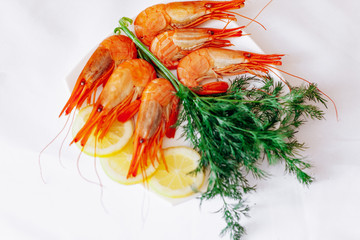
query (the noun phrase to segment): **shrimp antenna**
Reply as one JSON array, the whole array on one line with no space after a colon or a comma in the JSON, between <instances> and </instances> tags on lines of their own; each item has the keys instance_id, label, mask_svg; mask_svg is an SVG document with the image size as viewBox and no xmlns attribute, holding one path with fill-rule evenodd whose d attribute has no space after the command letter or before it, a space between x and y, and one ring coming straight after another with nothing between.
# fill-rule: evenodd
<instances>
[{"instance_id":1,"label":"shrimp antenna","mask_svg":"<svg viewBox=\"0 0 360 240\"><path fill-rule=\"evenodd\" d=\"M335 101L325 93L316 86L315 87L316 89L332 102L333 105L335 110L337 121L339 121L338 111ZM313 85L314 84L309 81L305 79L295 75L287 72L278 68L271 66L271 68L272 68L288 75L299 79L302 80L311 85Z\"/></svg>"},{"instance_id":2,"label":"shrimp antenna","mask_svg":"<svg viewBox=\"0 0 360 240\"><path fill-rule=\"evenodd\" d=\"M70 115L69 115L63 127L53 139L40 151L38 159L38 162L40 173L41 178L44 184L45 183L46 185L46 182L43 176L42 168L41 163L41 156L44 151L57 139L64 130L65 129L70 118Z\"/></svg>"},{"instance_id":3,"label":"shrimp antenna","mask_svg":"<svg viewBox=\"0 0 360 240\"><path fill-rule=\"evenodd\" d=\"M83 147L79 154L77 158L77 170L81 178L87 182L92 183L90 184L100 185L100 184L91 180L90 180L83 175L80 169L80 161L81 155L83 151L84 147Z\"/></svg>"},{"instance_id":4,"label":"shrimp antenna","mask_svg":"<svg viewBox=\"0 0 360 240\"><path fill-rule=\"evenodd\" d=\"M288 88L291 93L292 90L288 82L277 73L271 68L274 68L273 66L269 66L269 71L270 71L282 81ZM278 69L275 68L277 71Z\"/></svg>"},{"instance_id":5,"label":"shrimp antenna","mask_svg":"<svg viewBox=\"0 0 360 240\"><path fill-rule=\"evenodd\" d=\"M108 214L109 213L106 207L103 199L104 193L104 187L101 180L97 167L96 160L96 155L94 155L94 167L95 173L97 177L98 181L98 184L100 188L100 201L103 208L105 212L106 213ZM95 143L95 152L96 150L96 141Z\"/></svg>"},{"instance_id":6,"label":"shrimp antenna","mask_svg":"<svg viewBox=\"0 0 360 240\"><path fill-rule=\"evenodd\" d=\"M232 21L228 19L226 24L223 29L223 32L231 22Z\"/></svg>"},{"instance_id":7,"label":"shrimp antenna","mask_svg":"<svg viewBox=\"0 0 360 240\"><path fill-rule=\"evenodd\" d=\"M226 13L233 14L252 21L249 23L254 22L258 24L265 30L266 30L266 27L262 24L256 20L254 19L243 15L232 11L223 11Z\"/></svg>"},{"instance_id":8,"label":"shrimp antenna","mask_svg":"<svg viewBox=\"0 0 360 240\"><path fill-rule=\"evenodd\" d=\"M273 0L270 0L259 12L253 19L254 20L252 20L244 27L248 27L262 12L272 1Z\"/></svg>"},{"instance_id":9,"label":"shrimp antenna","mask_svg":"<svg viewBox=\"0 0 360 240\"><path fill-rule=\"evenodd\" d=\"M60 146L60 148L58 154L59 162L62 167L65 168L65 167L62 162L61 157L61 155L62 149L66 139L68 136L70 132L72 124L73 124L75 116L75 114L74 112L72 119L70 123L70 127L69 127L67 132Z\"/></svg>"},{"instance_id":10,"label":"shrimp antenna","mask_svg":"<svg viewBox=\"0 0 360 240\"><path fill-rule=\"evenodd\" d=\"M96 155L94 155L94 166L96 177L97 175L98 182L93 181L88 179L84 177L80 170L80 168L79 164L81 155L83 151L84 147L83 147L78 156L77 161L77 169L79 174L81 178L88 182L92 184L98 185L100 188L100 201L103 208L106 213L108 213L108 210L107 210L103 201L103 185L101 179L97 170L96 159ZM96 139L95 141L95 150L96 148Z\"/></svg>"}]
</instances>

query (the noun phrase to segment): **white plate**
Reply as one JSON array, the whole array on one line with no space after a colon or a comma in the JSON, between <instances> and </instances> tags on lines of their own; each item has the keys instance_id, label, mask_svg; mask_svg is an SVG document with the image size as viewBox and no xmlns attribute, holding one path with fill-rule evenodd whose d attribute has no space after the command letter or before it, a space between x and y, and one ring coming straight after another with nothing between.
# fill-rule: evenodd
<instances>
[{"instance_id":1,"label":"white plate","mask_svg":"<svg viewBox=\"0 0 360 240\"><path fill-rule=\"evenodd\" d=\"M234 49L246 51L263 54L264 53L258 45L253 41L249 35L240 37L230 38L229 39L233 45L227 49ZM81 60L69 74L66 78L66 82L70 92L71 92L75 84L78 77L86 63L92 54L97 48L98 44L83 58ZM165 137L163 144L163 148L175 146L187 146L191 147L191 144L181 137L182 132L180 127L177 131L174 139L170 139ZM224 27L224 23L220 21L210 21L201 25L201 27L222 28ZM193 198L200 194L196 194L186 198L176 199L168 198L161 196L163 198L173 204L178 204ZM274 70L277 75L269 73L274 79L274 81L280 81L280 79L275 75L282 76L278 71ZM227 28L235 28L239 27L239 24L235 22L232 22L228 24ZM207 186L205 183L201 191L205 191ZM230 80L236 76L231 76L224 79ZM133 24L128 28L133 31ZM176 75L176 71L174 69L172 72Z\"/></svg>"}]
</instances>

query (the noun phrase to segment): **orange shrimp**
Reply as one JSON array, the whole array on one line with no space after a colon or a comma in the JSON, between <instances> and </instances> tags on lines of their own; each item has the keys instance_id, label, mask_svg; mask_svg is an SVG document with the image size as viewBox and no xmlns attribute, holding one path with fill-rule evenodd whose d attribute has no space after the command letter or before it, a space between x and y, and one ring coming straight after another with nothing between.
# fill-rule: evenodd
<instances>
[{"instance_id":1,"label":"orange shrimp","mask_svg":"<svg viewBox=\"0 0 360 240\"><path fill-rule=\"evenodd\" d=\"M182 58L192 52L198 49L206 47L222 47L233 46L229 40L225 40L224 38L233 37L238 37L242 36L242 29L245 27L237 27L239 28L227 29L201 28L177 29L164 32L155 37L150 46L150 50L167 68L171 69L175 69Z\"/></svg>"},{"instance_id":2,"label":"orange shrimp","mask_svg":"<svg viewBox=\"0 0 360 240\"><path fill-rule=\"evenodd\" d=\"M150 63L142 59L132 59L124 62L116 68L99 96L98 100L94 104L93 109L82 129L76 135L72 143L80 141L82 147L85 145L93 130L95 130L94 134L100 140L105 136L112 124L117 119L120 121L124 122L134 116L139 109L140 101L139 99L145 87L151 80L156 78L156 72Z\"/></svg>"},{"instance_id":3,"label":"orange shrimp","mask_svg":"<svg viewBox=\"0 0 360 240\"><path fill-rule=\"evenodd\" d=\"M170 138L174 137L176 129L171 126L177 122L179 100L175 94L176 92L174 88L168 80L161 78L157 78L149 83L146 87L141 98L141 103L137 119L134 136L134 153L128 173L128 177L136 176L139 168L139 166L143 175L144 171L149 164L147 160L151 159L152 164L159 160L158 153L162 146L163 139L165 135Z\"/></svg>"},{"instance_id":4,"label":"orange shrimp","mask_svg":"<svg viewBox=\"0 0 360 240\"><path fill-rule=\"evenodd\" d=\"M235 50L217 48L213 48L203 48L191 53L182 59L178 65L177 72L179 80L186 86L191 88L199 94L203 95L221 93L226 92L228 88L228 84L225 82L213 82L202 85L199 84L204 80L216 78L220 78L223 76L237 75L247 73L257 75L262 74L266 74L276 68L271 65L280 65L282 64L281 60L282 54L275 54L267 55Z\"/></svg>"},{"instance_id":5,"label":"orange shrimp","mask_svg":"<svg viewBox=\"0 0 360 240\"><path fill-rule=\"evenodd\" d=\"M61 112L59 117L63 114L68 115L75 108L79 109L87 99L88 104L90 104L92 98L99 86L104 85L117 65L128 59L133 59L137 57L137 51L135 45L131 39L123 35L112 35L101 42L86 64L78 78L74 88L70 97Z\"/></svg>"},{"instance_id":6,"label":"orange shrimp","mask_svg":"<svg viewBox=\"0 0 360 240\"><path fill-rule=\"evenodd\" d=\"M137 36L145 45L149 46L154 38L159 34L165 31L180 28L189 28L197 26L211 19L222 20L236 21L235 14L227 11L230 10L243 8L245 0L233 0L231 1L200 1L178 2L173 2L165 4L158 4L150 7L141 12L136 18L134 24L135 32Z\"/></svg>"}]
</instances>

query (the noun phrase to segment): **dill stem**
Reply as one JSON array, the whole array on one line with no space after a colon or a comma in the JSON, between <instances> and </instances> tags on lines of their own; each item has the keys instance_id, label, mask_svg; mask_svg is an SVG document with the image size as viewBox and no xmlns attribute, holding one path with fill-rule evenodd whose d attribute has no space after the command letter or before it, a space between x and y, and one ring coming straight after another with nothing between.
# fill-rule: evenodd
<instances>
[{"instance_id":1,"label":"dill stem","mask_svg":"<svg viewBox=\"0 0 360 240\"><path fill-rule=\"evenodd\" d=\"M124 17L119 21L120 27L115 29L116 32L119 31L119 28L134 42L136 46L148 56L151 60L162 72L172 84L177 92L179 91L179 85L181 84L177 78L154 56L148 49L134 34L134 33L127 28L127 23L132 23L132 20L128 18Z\"/></svg>"}]
</instances>

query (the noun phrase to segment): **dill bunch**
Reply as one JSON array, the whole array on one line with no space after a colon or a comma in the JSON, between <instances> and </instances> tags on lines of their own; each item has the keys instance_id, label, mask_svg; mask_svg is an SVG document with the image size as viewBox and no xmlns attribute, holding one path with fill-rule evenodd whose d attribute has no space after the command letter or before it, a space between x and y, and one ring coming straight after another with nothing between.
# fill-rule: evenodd
<instances>
[{"instance_id":1,"label":"dill bunch","mask_svg":"<svg viewBox=\"0 0 360 240\"><path fill-rule=\"evenodd\" d=\"M311 166L300 159L298 155L299 151L303 149L304 145L296 140L295 134L300 126L305 122L306 118L317 119L322 119L325 113L318 107L307 102L320 102L326 106L326 101L314 84L301 87L292 87L290 93L282 94L284 86L280 82L275 84L273 79L269 75L262 78L245 76L235 78L226 94L214 96L198 96L186 88L180 89L178 95L182 101L183 109L180 115L179 124L186 122L184 129L184 134L188 140L192 142L195 148L201 152L202 158L198 170L209 167L219 174L209 176L214 189L217 187L215 179L223 179L229 183L230 179L234 181L241 181L239 185L245 192L252 189L244 178L244 174L251 173L256 177L262 178L268 174L258 167L259 161L265 158L271 165L280 161L284 163L289 173L295 174L299 181L304 184L312 183L312 178L303 171ZM263 87L249 89L250 85L255 81L264 83ZM234 189L230 187L226 190L232 193Z\"/></svg>"},{"instance_id":2,"label":"dill bunch","mask_svg":"<svg viewBox=\"0 0 360 240\"><path fill-rule=\"evenodd\" d=\"M239 222L242 215L247 215L248 209L243 200L244 193L254 190L255 186L250 185L246 177L249 173L258 178L265 178L269 174L258 166L265 159L271 164L282 162L288 172L295 175L300 182L306 185L310 184L314 179L304 171L312 166L303 160L299 155L305 144L300 142L294 137L299 127L304 124L307 118L316 119L322 119L325 113L318 107L308 102L320 102L326 106L326 101L314 84L301 87L292 87L289 93L283 94L283 84L274 82L270 76L260 77L240 76L233 81L227 93L215 96L199 96L185 88L180 88L178 95L182 101L183 108L178 123L184 125L184 135L201 155L201 159L197 171L210 170L208 190L201 196L202 201L220 196L224 203L223 208L219 210L223 213L226 224L222 234L229 232L233 239L239 239L246 232ZM253 82L260 82L264 84L261 88L250 88ZM228 200L236 200L236 204L228 204Z\"/></svg>"},{"instance_id":3,"label":"dill bunch","mask_svg":"<svg viewBox=\"0 0 360 240\"><path fill-rule=\"evenodd\" d=\"M307 185L313 181L313 177L305 172L311 165L303 160L299 153L304 149L304 143L299 142L295 137L299 127L305 123L307 119L320 119L324 118L324 113L315 103L320 103L326 107L326 101L314 83L299 87L293 87L289 85L290 91L285 93L283 84L275 81L269 76L258 77L245 75L234 79L226 93L208 96L199 96L181 83L136 37L127 27L132 21L126 17L119 20L120 26L115 29L116 34L122 31L133 40L138 48L139 57L144 59L153 64L158 74L172 82L183 107L176 126L183 126L183 135L201 155L201 159L197 168L192 173L209 170L209 184L206 192L201 195L201 201L212 199L218 196L223 202L223 207L217 211L222 213L226 224L220 235L229 234L233 240L240 239L245 233L245 229L240 223L241 217L248 215L249 208L243 200L245 194L256 189L248 181L247 177L250 173L257 178L263 178L268 176L267 172L259 167L265 158L270 165L283 163L287 172L296 176L300 183ZM262 87L253 87L258 85Z\"/></svg>"}]
</instances>

